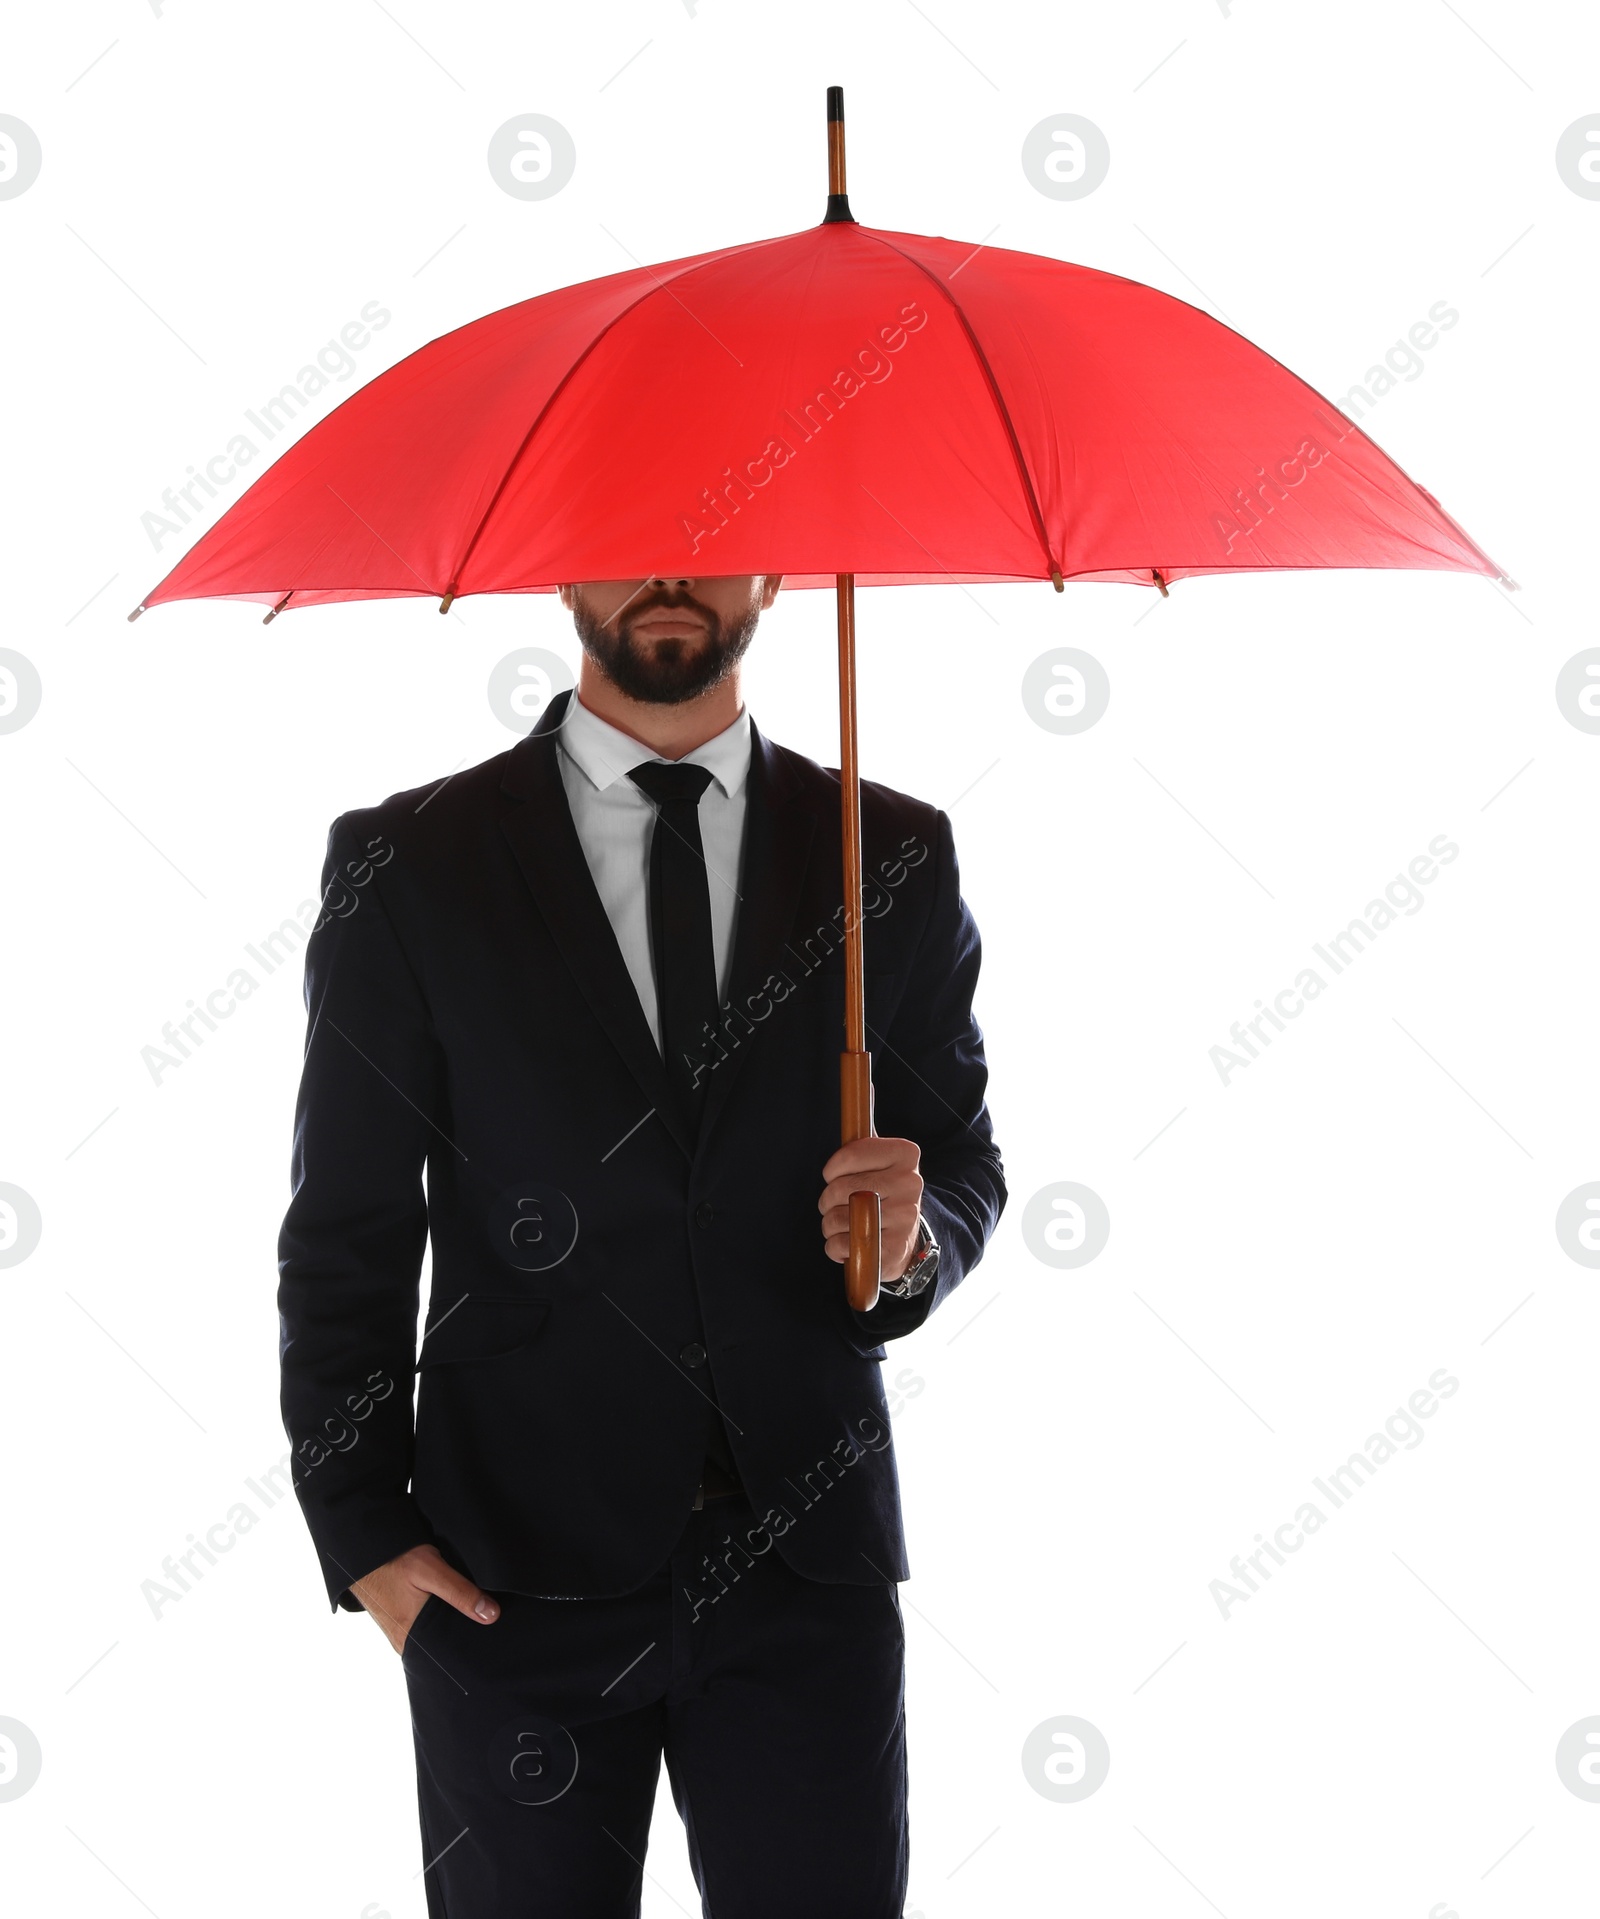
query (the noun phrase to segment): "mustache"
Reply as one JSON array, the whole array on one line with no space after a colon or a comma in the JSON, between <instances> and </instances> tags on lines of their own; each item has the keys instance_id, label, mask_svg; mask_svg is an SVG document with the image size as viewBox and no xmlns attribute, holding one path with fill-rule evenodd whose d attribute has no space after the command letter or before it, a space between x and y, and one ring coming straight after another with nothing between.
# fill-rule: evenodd
<instances>
[{"instance_id":1,"label":"mustache","mask_svg":"<svg viewBox=\"0 0 1600 1919\"><path fill-rule=\"evenodd\" d=\"M716 626L716 617L709 606L702 606L692 593L685 593L666 587L657 587L641 607L639 597L648 591L651 581L641 580L620 606L616 606L600 623L600 631L617 624L630 606L637 615L661 606L676 608L692 605L695 613L702 614Z\"/></svg>"},{"instance_id":2,"label":"mustache","mask_svg":"<svg viewBox=\"0 0 1600 1919\"><path fill-rule=\"evenodd\" d=\"M691 610L700 615L714 631L720 623L711 609L688 592L660 588L644 598L645 588L641 587L600 624L602 630L612 627L628 615L628 623L651 611L662 610L676 611Z\"/></svg>"}]
</instances>

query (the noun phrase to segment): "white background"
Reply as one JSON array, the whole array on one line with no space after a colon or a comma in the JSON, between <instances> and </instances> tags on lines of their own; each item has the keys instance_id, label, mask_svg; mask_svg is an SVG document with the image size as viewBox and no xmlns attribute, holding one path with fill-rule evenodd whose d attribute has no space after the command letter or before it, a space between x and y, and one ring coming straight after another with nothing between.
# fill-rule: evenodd
<instances>
[{"instance_id":1,"label":"white background","mask_svg":"<svg viewBox=\"0 0 1600 1919\"><path fill-rule=\"evenodd\" d=\"M847 87L852 204L864 222L1038 251L1136 277L1209 308L1336 397L1442 299L1462 317L1363 424L1523 585L1517 596L1465 575L1337 574L1186 581L1164 602L1131 587L872 590L860 598L864 770L952 808L966 891L987 943L980 1005L1013 1201L983 1268L890 1366L908 1518L914 1910L923 1914L1528 1915L1587 1899L1600 1810L1563 1786L1555 1742L1600 1705L1594 1626L1592 1357L1600 1279L1557 1243L1558 1203L1597 1177L1593 811L1600 743L1557 708L1556 671L1594 640L1595 247L1600 209L1557 175L1559 133L1599 107L1596 21L1549 5L1173 0L1131 8L642 0L600 11L368 0L248 6L84 0L13 12L0 40L0 106L39 134L43 172L0 210L7 397L1 640L38 667L43 707L0 744L6 879L6 1081L0 1172L42 1209L39 1249L0 1275L6 1490L0 1711L38 1736L42 1777L0 1808L8 1907L23 1912L413 1919L423 1911L408 1718L398 1663L368 1621L328 1614L303 1524L287 1500L157 1619L140 1588L279 1458L273 1270L303 1029L297 965L282 968L195 1057L154 1085L140 1052L315 890L329 820L511 744L485 695L490 669L517 646L577 652L554 598L345 606L260 624L259 608L199 603L123 619L190 537L154 550L140 519L370 300L392 311L353 380L491 308L578 279L814 222L824 202L823 87ZM1207 1056L1441 832L1461 848L1424 898L1227 1086ZM834 760L831 595L788 593L763 624L747 677L757 723L788 745ZM1460 1389L1286 1567L1224 1621L1209 1588L1442 1366ZM1050 734L1023 709L1024 669L1060 644L1088 649L1111 676L1110 711L1083 735ZM484 160L493 130L525 111L554 116L577 143L571 185L539 203L502 193ZM1108 180L1072 203L1037 193L1019 160L1028 129L1062 111L1089 116L1110 140ZM1110 1208L1109 1246L1076 1271L1044 1265L1023 1241L1026 1200L1061 1179L1089 1185ZM1023 1774L1025 1736L1059 1714L1089 1719L1110 1744L1109 1779L1080 1803L1052 1803ZM661 1800L644 1911L697 1909L675 1813Z\"/></svg>"}]
</instances>

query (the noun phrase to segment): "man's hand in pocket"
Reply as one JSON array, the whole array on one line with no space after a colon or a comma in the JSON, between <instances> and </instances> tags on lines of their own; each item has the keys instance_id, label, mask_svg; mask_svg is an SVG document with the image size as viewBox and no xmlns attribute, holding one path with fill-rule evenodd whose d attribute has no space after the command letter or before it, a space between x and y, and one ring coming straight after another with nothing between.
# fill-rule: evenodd
<instances>
[{"instance_id":1,"label":"man's hand in pocket","mask_svg":"<svg viewBox=\"0 0 1600 1919\"><path fill-rule=\"evenodd\" d=\"M424 1545L412 1548L354 1583L349 1590L379 1625L397 1653L402 1652L413 1623L430 1593L482 1624L493 1624L501 1611L496 1601L449 1565L435 1546Z\"/></svg>"}]
</instances>

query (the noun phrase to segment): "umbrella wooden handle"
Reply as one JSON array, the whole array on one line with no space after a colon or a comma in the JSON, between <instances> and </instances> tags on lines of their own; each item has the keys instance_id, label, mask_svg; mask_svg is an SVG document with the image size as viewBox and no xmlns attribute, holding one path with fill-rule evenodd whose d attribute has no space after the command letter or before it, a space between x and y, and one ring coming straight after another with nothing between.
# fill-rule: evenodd
<instances>
[{"instance_id":1,"label":"umbrella wooden handle","mask_svg":"<svg viewBox=\"0 0 1600 1919\"><path fill-rule=\"evenodd\" d=\"M858 1191L850 1195L850 1246L846 1264L847 1298L853 1309L868 1312L877 1303L881 1265L881 1205L878 1193Z\"/></svg>"},{"instance_id":2,"label":"umbrella wooden handle","mask_svg":"<svg viewBox=\"0 0 1600 1919\"><path fill-rule=\"evenodd\" d=\"M869 1311L878 1299L881 1262L881 1201L876 1191L857 1191L850 1194L850 1244L846 1264L846 1287L848 1304L857 1311ZM844 1143L872 1135L871 1055L863 1051L840 1055L841 1136Z\"/></svg>"}]
</instances>

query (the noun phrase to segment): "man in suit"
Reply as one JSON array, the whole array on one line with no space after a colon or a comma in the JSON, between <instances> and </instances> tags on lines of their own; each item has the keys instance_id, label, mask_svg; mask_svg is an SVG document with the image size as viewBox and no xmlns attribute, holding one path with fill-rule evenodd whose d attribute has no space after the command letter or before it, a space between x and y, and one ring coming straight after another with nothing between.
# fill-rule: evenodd
<instances>
[{"instance_id":1,"label":"man in suit","mask_svg":"<svg viewBox=\"0 0 1600 1919\"><path fill-rule=\"evenodd\" d=\"M949 821L934 807L869 783L862 789L867 1017L881 1135L836 1147L843 988L839 777L757 733L740 699L740 661L781 582L759 577L588 583L561 589L584 647L577 693L554 698L527 739L487 763L335 821L305 976L310 1023L280 1255L283 1403L299 1495L334 1605L370 1612L400 1653L410 1692L430 1915L454 1919L637 1914L650 1813L664 1754L706 1911L717 1919L889 1919L903 1910L907 1863L903 1634L895 1582L908 1576L881 1364L886 1342L915 1330L977 1262L1006 1197L986 1107L982 1038L972 1016L979 938L961 898ZM884 1291L870 1312L850 1308L841 1281L852 1189L881 1194ZM431 1241L430 1309L418 1352L419 1276Z\"/></svg>"}]
</instances>

